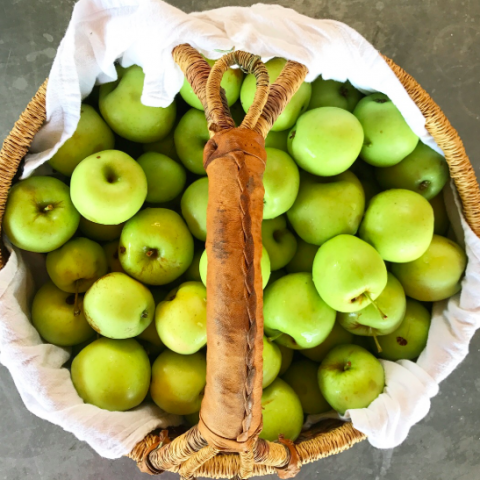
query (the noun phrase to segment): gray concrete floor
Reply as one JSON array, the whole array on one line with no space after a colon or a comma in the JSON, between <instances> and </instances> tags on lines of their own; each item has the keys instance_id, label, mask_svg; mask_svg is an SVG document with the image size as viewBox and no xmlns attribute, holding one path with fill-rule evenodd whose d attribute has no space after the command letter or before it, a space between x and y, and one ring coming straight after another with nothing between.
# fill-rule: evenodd
<instances>
[{"instance_id":1,"label":"gray concrete floor","mask_svg":"<svg viewBox=\"0 0 480 480\"><path fill-rule=\"evenodd\" d=\"M279 3L293 8L304 14L319 18L331 18L345 22L359 31L381 51L392 58L416 78L442 108L461 136L478 174L480 169L480 2L475 0L280 0L265 3ZM345 453L304 467L299 477L303 479L344 480L386 479L391 480L480 480L480 380L478 364L480 360L480 334L472 342L469 356L453 375L442 384L440 394L433 400L431 412L425 420L413 428L404 444L393 450L374 450L366 441ZM112 480L144 478L129 459L111 461L100 458L88 447L60 429L35 417L25 409L6 369L0 366L0 479L17 480L28 478L47 480ZM4 138L38 87L47 76L58 45L67 26L74 0L0 0L0 139ZM253 1L204 0L170 0L173 4L186 11L215 8L229 4L247 6L257 2ZM164 478L177 478L171 474L165 474Z\"/></svg>"}]
</instances>

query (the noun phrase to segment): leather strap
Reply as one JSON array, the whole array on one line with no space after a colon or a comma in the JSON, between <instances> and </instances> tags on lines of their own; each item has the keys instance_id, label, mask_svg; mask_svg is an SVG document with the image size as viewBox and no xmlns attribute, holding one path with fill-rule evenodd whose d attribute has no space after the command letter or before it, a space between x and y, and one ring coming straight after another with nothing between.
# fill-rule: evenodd
<instances>
[{"instance_id":1,"label":"leather strap","mask_svg":"<svg viewBox=\"0 0 480 480\"><path fill-rule=\"evenodd\" d=\"M208 337L207 360L207 380L198 429L210 445L222 451L244 451L251 448L251 440L255 438L262 426L261 406L263 361L262 357L263 341L259 332L263 332L263 295L260 262L262 250L261 232L264 190L262 181L266 160L263 137L250 129L236 128L219 132L208 142L204 152L204 163L209 179L209 199L207 211L207 236L206 247L209 266L207 276L207 333Z\"/></svg>"}]
</instances>

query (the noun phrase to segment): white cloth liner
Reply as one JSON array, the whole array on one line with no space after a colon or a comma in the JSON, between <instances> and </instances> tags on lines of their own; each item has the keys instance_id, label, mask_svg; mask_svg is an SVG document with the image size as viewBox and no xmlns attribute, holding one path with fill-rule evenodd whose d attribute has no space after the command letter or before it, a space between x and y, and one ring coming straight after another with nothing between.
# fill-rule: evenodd
<instances>
[{"instance_id":1,"label":"white cloth liner","mask_svg":"<svg viewBox=\"0 0 480 480\"><path fill-rule=\"evenodd\" d=\"M181 87L183 76L170 55L173 47L182 43L189 43L211 59L222 55L218 50L241 49L259 54L265 60L275 56L285 57L303 63L309 68L308 81L312 81L321 73L325 79L348 80L363 92L382 91L392 99L421 140L441 152L426 130L424 118L379 53L359 33L337 21L312 19L280 6L258 4L248 8L230 7L188 15L159 0L80 0L75 7L70 25L61 43L51 71L47 96L47 123L34 139L33 152L27 158L23 177L27 176L54 154L75 130L79 117L81 99L87 96L95 84L115 80L114 60L119 60L123 66L138 64L144 68L146 77L142 101L149 106L167 106ZM67 369L61 367L69 358L68 350L43 343L30 322L28 309L33 290L33 283L24 259L29 256L14 249L5 267L0 273L0 360L10 371L26 407L36 415L60 426L85 441L101 455L108 458L115 458L128 453L153 428L178 423L179 417L164 414L155 406L143 406L126 413L111 413L83 403L76 393ZM438 391L438 383L449 375L467 354L470 340L480 323L480 242L461 216L456 194L452 190L449 204L450 218L465 243L469 260L461 294L435 305L432 325L427 346L416 364L408 361L394 362L383 361L387 382L386 390L367 409L347 410L346 415L357 429L367 434L371 444L380 448L393 448L405 439L411 426L423 418L430 408L430 400Z\"/></svg>"}]
</instances>

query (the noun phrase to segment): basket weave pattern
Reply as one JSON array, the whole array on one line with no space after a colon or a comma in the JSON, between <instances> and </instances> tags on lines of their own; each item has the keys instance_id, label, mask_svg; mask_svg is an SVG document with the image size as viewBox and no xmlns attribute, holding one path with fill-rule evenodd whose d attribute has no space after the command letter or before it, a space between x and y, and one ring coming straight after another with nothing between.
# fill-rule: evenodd
<instances>
[{"instance_id":1,"label":"basket weave pattern","mask_svg":"<svg viewBox=\"0 0 480 480\"><path fill-rule=\"evenodd\" d=\"M280 443L259 443L254 450L227 453L208 445L195 428L170 443L166 432L150 434L136 446L129 456L140 464L143 470L153 474L160 473L165 469L177 472L188 479L194 476L217 478L247 477L277 473L286 478L295 474L300 466L348 449L365 438L364 434L356 430L351 423L327 422L320 426L315 426L309 431L303 433L294 446ZM243 52L235 52L216 63L213 74L197 53L182 50L177 52L177 60L204 105L212 135L221 131L233 128L226 101L219 88L222 74L232 63L239 63L257 75L257 97L244 122L245 127L264 137L288 100L303 79L294 77L307 72L293 62L288 62L284 77L277 80L275 87L269 89L260 62L255 65L255 59L247 54L242 58ZM443 151L462 203L465 218L476 235L480 237L480 192L473 168L466 154L462 141L439 107L414 79L392 61L385 57L387 62L425 117L427 129ZM45 107L46 81L29 104L6 139L0 152L0 229L9 189L22 161L30 146L34 136L44 123L46 116ZM7 258L3 246L0 252L0 269L4 266ZM168 455L160 454L167 443L170 447ZM279 98L275 101L268 101L272 95ZM249 431L250 424L244 424L245 432ZM181 448L182 443L196 448ZM197 61L197 67L191 67ZM252 255L251 262L256 263Z\"/></svg>"}]
</instances>

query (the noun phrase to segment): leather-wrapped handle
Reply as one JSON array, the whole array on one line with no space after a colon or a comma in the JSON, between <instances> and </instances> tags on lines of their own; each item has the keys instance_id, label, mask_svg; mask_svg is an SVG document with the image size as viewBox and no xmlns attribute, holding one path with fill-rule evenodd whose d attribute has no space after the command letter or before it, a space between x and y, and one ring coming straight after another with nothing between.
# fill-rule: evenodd
<instances>
[{"instance_id":1,"label":"leather-wrapped handle","mask_svg":"<svg viewBox=\"0 0 480 480\"><path fill-rule=\"evenodd\" d=\"M240 51L231 52L217 61L212 69L199 53L187 44L174 48L173 55L204 107L211 138L204 149L204 164L209 180L209 198L207 210L207 235L206 248L209 265L207 276L207 381L198 425L182 436L156 450L152 450L144 464L145 470L154 473L166 469L179 471L184 478L193 478L195 472L204 462L221 451L240 453L242 479L250 476L256 461L268 462L271 450L266 442L258 443L258 434L262 427L261 401L263 360L263 293L260 263L262 252L261 224L263 217L263 175L266 163L264 140L271 126L305 78L307 71L304 65L289 61L274 85L270 85L267 70L259 57ZM232 64L238 64L244 71L255 75L257 87L253 103L240 127L235 129L223 89L219 86L223 75ZM291 454L281 445L282 455L275 454L275 464L283 467L291 461Z\"/></svg>"}]
</instances>

